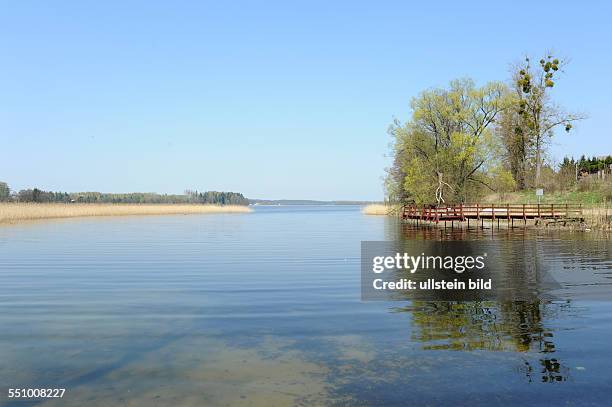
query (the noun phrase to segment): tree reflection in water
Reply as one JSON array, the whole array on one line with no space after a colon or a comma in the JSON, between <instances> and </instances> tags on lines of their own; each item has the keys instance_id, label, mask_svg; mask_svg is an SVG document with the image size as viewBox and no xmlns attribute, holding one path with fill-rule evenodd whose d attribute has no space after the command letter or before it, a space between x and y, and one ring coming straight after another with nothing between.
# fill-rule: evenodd
<instances>
[{"instance_id":1,"label":"tree reflection in water","mask_svg":"<svg viewBox=\"0 0 612 407\"><path fill-rule=\"evenodd\" d=\"M422 344L424 350L497 351L508 351L525 353L524 364L518 370L529 382L536 381L547 383L555 383L564 382L568 379L570 370L557 357L553 357L557 349L552 329L546 326L547 320L553 320L558 313L567 311L571 306L570 301L555 301L538 298L527 301L508 300L504 299L485 301L411 301L411 305L395 308L395 312L410 312L413 327L411 340ZM424 227L417 228L412 225L402 224L397 229L400 240L505 240L514 241L532 238L533 231L522 229L491 230L456 228ZM511 284L517 291L525 288L523 281L516 281ZM527 360L529 352L540 355L537 362ZM512 262L525 261L522 256L514 256ZM387 230L390 232L395 228L391 227ZM394 239L392 233L388 237Z\"/></svg>"},{"instance_id":2,"label":"tree reflection in water","mask_svg":"<svg viewBox=\"0 0 612 407\"><path fill-rule=\"evenodd\" d=\"M552 329L545 327L545 321L563 308L571 306L569 302L562 303L537 301L533 302L518 301L498 302L494 301L478 302L454 302L414 301L412 305L394 309L398 312L407 312L411 314L413 327L411 341L422 343L422 348L426 350L450 350L473 351L479 350L494 351L535 352L539 354L553 354L556 350ZM569 369L562 366L561 362L556 358L546 356L539 359L539 368L535 369L531 362L525 360L525 365L520 369L529 382L533 381L536 372L540 372L542 382L561 382L568 379Z\"/></svg>"}]
</instances>

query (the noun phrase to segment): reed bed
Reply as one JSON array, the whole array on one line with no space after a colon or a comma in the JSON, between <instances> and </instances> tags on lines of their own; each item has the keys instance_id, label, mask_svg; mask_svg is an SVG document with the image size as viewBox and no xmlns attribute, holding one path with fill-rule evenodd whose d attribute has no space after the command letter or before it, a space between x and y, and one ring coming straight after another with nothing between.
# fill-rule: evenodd
<instances>
[{"instance_id":1,"label":"reed bed","mask_svg":"<svg viewBox=\"0 0 612 407\"><path fill-rule=\"evenodd\" d=\"M396 209L392 206L381 204L369 204L362 209L362 213L366 215L390 215L394 213Z\"/></svg>"},{"instance_id":2,"label":"reed bed","mask_svg":"<svg viewBox=\"0 0 612 407\"><path fill-rule=\"evenodd\" d=\"M612 230L612 209L608 208L608 204L597 207L583 209L583 215L585 219L586 224L590 227L597 229L606 230Z\"/></svg>"},{"instance_id":3,"label":"reed bed","mask_svg":"<svg viewBox=\"0 0 612 407\"><path fill-rule=\"evenodd\" d=\"M198 214L231 213L246 213L252 210L246 206L230 205L174 204L74 204L52 203L0 203L0 223L15 223L23 221L49 219L83 217L106 216L164 215L179 214L183 215Z\"/></svg>"}]
</instances>

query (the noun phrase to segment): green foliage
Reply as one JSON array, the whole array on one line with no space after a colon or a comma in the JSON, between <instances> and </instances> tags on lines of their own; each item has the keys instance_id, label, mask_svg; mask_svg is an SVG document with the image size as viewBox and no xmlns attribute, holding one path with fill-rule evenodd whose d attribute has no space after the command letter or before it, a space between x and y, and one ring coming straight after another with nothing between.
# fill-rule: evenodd
<instances>
[{"instance_id":1,"label":"green foliage","mask_svg":"<svg viewBox=\"0 0 612 407\"><path fill-rule=\"evenodd\" d=\"M612 200L612 183L590 182L576 189L553 191L546 190L540 201L543 204L583 204L588 206L593 205L599 205ZM539 199L535 196L534 189L510 193L503 201L507 202L526 203L537 203Z\"/></svg>"},{"instance_id":2,"label":"green foliage","mask_svg":"<svg viewBox=\"0 0 612 407\"><path fill-rule=\"evenodd\" d=\"M28 189L19 191L16 196L16 200L20 202L36 202L40 203L59 202L70 202L70 198L69 194L60 192L43 191L37 188L32 189Z\"/></svg>"},{"instance_id":3,"label":"green foliage","mask_svg":"<svg viewBox=\"0 0 612 407\"><path fill-rule=\"evenodd\" d=\"M564 112L552 101L551 90L557 83L565 62L548 54L533 65L528 57L514 71L511 90L496 82L478 89L471 80L454 80L448 88L427 90L412 100L412 117L405 125L395 121L389 131L394 139L394 160L386 178L385 185L388 200L392 202L414 201L419 203L446 202L457 202L476 199L488 190L502 192L543 187L549 190L576 185L576 163L564 163L559 171L546 164L548 145L558 127L570 133L574 123L584 117ZM597 161L582 159L579 164L584 172L597 172L612 163L612 157Z\"/></svg>"},{"instance_id":4,"label":"green foliage","mask_svg":"<svg viewBox=\"0 0 612 407\"><path fill-rule=\"evenodd\" d=\"M517 185L517 184L511 172L502 166L497 166L490 171L491 183L495 190L501 192L507 192L514 191Z\"/></svg>"},{"instance_id":5,"label":"green foliage","mask_svg":"<svg viewBox=\"0 0 612 407\"><path fill-rule=\"evenodd\" d=\"M190 201L200 203L210 204L233 205L248 205L249 201L240 193L230 192L226 192L208 191L201 193L196 192L198 191L187 191L186 195L190 198Z\"/></svg>"},{"instance_id":6,"label":"green foliage","mask_svg":"<svg viewBox=\"0 0 612 407\"><path fill-rule=\"evenodd\" d=\"M394 191L396 197L421 203L464 201L468 195L484 188L494 188L487 184L487 169L498 161L499 142L491 130L498 114L509 106L510 102L505 87L499 83L491 83L479 88L469 79L452 81L448 89L433 89L425 91L411 102L412 116L411 120L403 125L396 121L389 130L395 140L394 149L395 160L387 179L387 191Z\"/></svg>"},{"instance_id":7,"label":"green foliage","mask_svg":"<svg viewBox=\"0 0 612 407\"><path fill-rule=\"evenodd\" d=\"M605 157L592 157L589 159L583 155L578 162L578 168L580 172L585 173L596 173L601 170L605 169L609 169L612 164L612 156L609 155Z\"/></svg>"},{"instance_id":8,"label":"green foliage","mask_svg":"<svg viewBox=\"0 0 612 407\"><path fill-rule=\"evenodd\" d=\"M409 160L405 169L405 179L404 177L402 188L411 199L417 203L432 202L435 195L435 191L437 186L434 182L423 182L423 178L429 178L426 174L430 173L427 162L414 156L414 159Z\"/></svg>"},{"instance_id":9,"label":"green foliage","mask_svg":"<svg viewBox=\"0 0 612 407\"><path fill-rule=\"evenodd\" d=\"M69 193L71 201L82 203L138 203L143 204L147 203L151 204L180 203L189 203L188 197L184 195L173 195L150 193L110 193L88 192Z\"/></svg>"},{"instance_id":10,"label":"green foliage","mask_svg":"<svg viewBox=\"0 0 612 407\"><path fill-rule=\"evenodd\" d=\"M19 191L16 196L16 200L20 202L61 202L68 203L72 202L81 203L109 203L154 204L184 204L191 203L208 204L231 205L249 205L248 200L242 194L233 192L225 192L209 191L200 193L196 191L188 191L183 195L162 194L150 193L111 193L89 192L71 193L44 191L34 188Z\"/></svg>"}]
</instances>

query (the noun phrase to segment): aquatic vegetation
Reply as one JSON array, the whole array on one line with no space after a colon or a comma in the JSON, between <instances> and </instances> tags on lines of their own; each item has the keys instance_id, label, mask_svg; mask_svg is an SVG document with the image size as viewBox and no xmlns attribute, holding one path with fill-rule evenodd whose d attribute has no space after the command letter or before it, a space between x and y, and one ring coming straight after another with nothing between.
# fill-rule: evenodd
<instances>
[{"instance_id":1,"label":"aquatic vegetation","mask_svg":"<svg viewBox=\"0 0 612 407\"><path fill-rule=\"evenodd\" d=\"M362 209L362 213L368 215L388 215L392 213L394 209L392 206L390 206L383 204L371 204L366 206Z\"/></svg>"},{"instance_id":2,"label":"aquatic vegetation","mask_svg":"<svg viewBox=\"0 0 612 407\"><path fill-rule=\"evenodd\" d=\"M245 206L237 205L185 204L73 204L51 203L0 203L0 223L13 223L30 220L61 218L103 216L161 215L182 214L184 215L195 214L230 213L244 213L251 212L251 209Z\"/></svg>"}]
</instances>

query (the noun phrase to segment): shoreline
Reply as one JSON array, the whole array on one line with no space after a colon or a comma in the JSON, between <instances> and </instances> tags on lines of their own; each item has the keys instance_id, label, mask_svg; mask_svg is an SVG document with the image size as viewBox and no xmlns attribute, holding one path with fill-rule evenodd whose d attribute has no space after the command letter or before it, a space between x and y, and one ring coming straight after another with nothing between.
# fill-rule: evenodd
<instances>
[{"instance_id":1,"label":"shoreline","mask_svg":"<svg viewBox=\"0 0 612 407\"><path fill-rule=\"evenodd\" d=\"M249 213L253 210L246 206L234 205L190 204L152 204L74 203L0 203L0 225L8 225L31 221L53 219L91 217L130 216L177 215L208 214L233 213Z\"/></svg>"},{"instance_id":2,"label":"shoreline","mask_svg":"<svg viewBox=\"0 0 612 407\"><path fill-rule=\"evenodd\" d=\"M555 221L549 221L543 220L541 224L535 224L535 220L529 220L526 225L517 225L513 227L546 228L558 228L572 230L602 230L607 231L612 230L612 210L605 204L596 204L591 206L585 206L582 210L582 214L584 219L584 223L576 222L568 222L564 226L562 220ZM362 214L366 215L381 216L399 216L397 206L378 204L366 205L362 210ZM454 221L457 228L465 227L460 222ZM442 220L438 225L433 224L430 226L440 227L444 227ZM485 224L494 222L490 220L485 220ZM499 225L504 227L503 222Z\"/></svg>"},{"instance_id":3,"label":"shoreline","mask_svg":"<svg viewBox=\"0 0 612 407\"><path fill-rule=\"evenodd\" d=\"M396 216L401 207L397 205L390 205L384 204L378 203L380 204L370 204L363 206L361 210L362 214L366 215L385 216Z\"/></svg>"}]
</instances>

